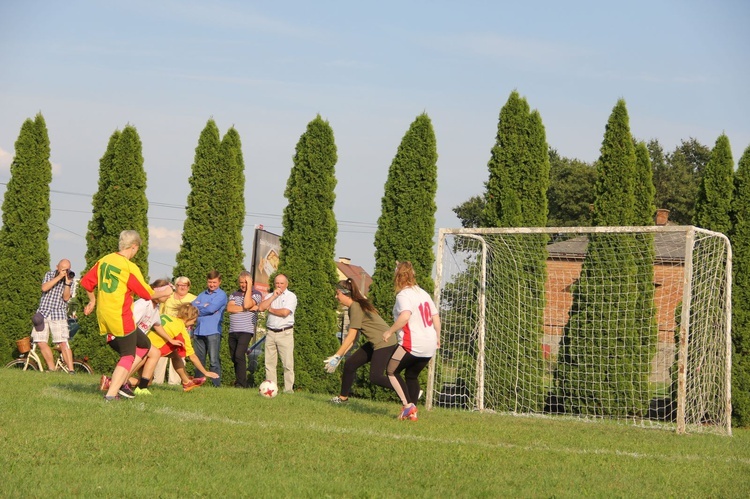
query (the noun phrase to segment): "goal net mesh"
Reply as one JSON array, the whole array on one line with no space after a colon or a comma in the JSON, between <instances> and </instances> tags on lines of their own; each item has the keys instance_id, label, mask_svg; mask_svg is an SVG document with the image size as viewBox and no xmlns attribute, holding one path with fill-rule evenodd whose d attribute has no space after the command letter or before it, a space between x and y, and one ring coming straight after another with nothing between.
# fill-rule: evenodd
<instances>
[{"instance_id":1,"label":"goal net mesh","mask_svg":"<svg viewBox=\"0 0 750 499\"><path fill-rule=\"evenodd\" d=\"M675 428L678 432L707 430L731 435L730 379L731 247L723 235L688 226L647 227L440 229L437 261L436 296L442 322L441 347L430 365L427 405L472 410L619 420L638 424Z\"/></svg>"}]
</instances>

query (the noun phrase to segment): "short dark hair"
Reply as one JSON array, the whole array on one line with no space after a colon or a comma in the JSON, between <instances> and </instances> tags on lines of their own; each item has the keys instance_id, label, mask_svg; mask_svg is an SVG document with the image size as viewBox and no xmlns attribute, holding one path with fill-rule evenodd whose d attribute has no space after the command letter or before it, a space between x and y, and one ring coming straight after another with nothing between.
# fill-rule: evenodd
<instances>
[{"instance_id":1,"label":"short dark hair","mask_svg":"<svg viewBox=\"0 0 750 499\"><path fill-rule=\"evenodd\" d=\"M221 280L221 275L216 269L209 271L207 275L207 279L217 279Z\"/></svg>"}]
</instances>

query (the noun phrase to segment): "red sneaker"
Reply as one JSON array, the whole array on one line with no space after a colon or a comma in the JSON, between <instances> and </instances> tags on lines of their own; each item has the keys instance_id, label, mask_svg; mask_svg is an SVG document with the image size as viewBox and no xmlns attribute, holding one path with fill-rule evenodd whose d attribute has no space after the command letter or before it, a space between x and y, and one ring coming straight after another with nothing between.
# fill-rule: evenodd
<instances>
[{"instance_id":1,"label":"red sneaker","mask_svg":"<svg viewBox=\"0 0 750 499\"><path fill-rule=\"evenodd\" d=\"M186 383L181 384L183 388L183 392L187 392L199 387L193 380L190 380Z\"/></svg>"},{"instance_id":2,"label":"red sneaker","mask_svg":"<svg viewBox=\"0 0 750 499\"><path fill-rule=\"evenodd\" d=\"M192 381L196 386L200 386L205 383L206 379L205 377L196 377L192 379Z\"/></svg>"},{"instance_id":3,"label":"red sneaker","mask_svg":"<svg viewBox=\"0 0 750 499\"><path fill-rule=\"evenodd\" d=\"M100 381L100 390L103 391L107 391L109 388L111 382L111 378L107 377L106 375L102 375Z\"/></svg>"}]
</instances>

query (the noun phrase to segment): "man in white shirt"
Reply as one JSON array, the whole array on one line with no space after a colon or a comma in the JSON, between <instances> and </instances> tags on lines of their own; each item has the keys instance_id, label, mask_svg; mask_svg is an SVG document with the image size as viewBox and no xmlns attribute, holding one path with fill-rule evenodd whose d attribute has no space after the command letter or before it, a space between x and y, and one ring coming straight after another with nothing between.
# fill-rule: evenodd
<instances>
[{"instance_id":1,"label":"man in white shirt","mask_svg":"<svg viewBox=\"0 0 750 499\"><path fill-rule=\"evenodd\" d=\"M266 379L272 381L277 384L277 359L281 358L284 374L284 393L293 393L294 378L294 359L293 355L294 345L293 331L294 323L294 314L297 304L297 298L295 294L288 290L288 278L283 274L278 274L274 280L274 291L266 296L259 306L259 311L267 311L266 325L267 331L265 343L265 363Z\"/></svg>"}]
</instances>

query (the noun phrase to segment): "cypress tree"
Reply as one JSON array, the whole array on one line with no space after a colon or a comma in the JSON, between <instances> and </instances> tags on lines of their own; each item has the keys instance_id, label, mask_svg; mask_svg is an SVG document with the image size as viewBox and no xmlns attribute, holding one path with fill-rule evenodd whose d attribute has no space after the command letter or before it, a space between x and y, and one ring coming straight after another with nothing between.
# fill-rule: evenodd
<instances>
[{"instance_id":1,"label":"cypress tree","mask_svg":"<svg viewBox=\"0 0 750 499\"><path fill-rule=\"evenodd\" d=\"M222 162L226 163L227 175L225 202L227 210L227 217L228 229L226 233L226 250L228 261L227 277L233 282L243 268L244 255L242 231L244 225L246 208L244 195L245 185L244 162L241 147L241 140L239 134L234 127L231 127L224 136L221 143Z\"/></svg>"},{"instance_id":2,"label":"cypress tree","mask_svg":"<svg viewBox=\"0 0 750 499\"><path fill-rule=\"evenodd\" d=\"M45 273L51 268L48 242L50 209L49 193L52 174L50 159L50 144L45 120L40 112L34 119L25 119L15 145L15 156L10 167L10 175L2 205L2 227L0 231L0 260L10 284L0 287L0 295L3 305L0 309L0 322L3 326L0 336L0 356L8 358L15 347L14 341L29 335L31 328L31 318L39 304L41 282Z\"/></svg>"},{"instance_id":3,"label":"cypress tree","mask_svg":"<svg viewBox=\"0 0 750 499\"><path fill-rule=\"evenodd\" d=\"M728 137L724 133L718 137L702 177L695 208L695 225L710 230L727 234L731 231L731 223L730 214L733 190L733 176L734 164Z\"/></svg>"},{"instance_id":4,"label":"cypress tree","mask_svg":"<svg viewBox=\"0 0 750 499\"><path fill-rule=\"evenodd\" d=\"M113 163L116 145L121 133L118 129L114 131L110 138L105 152L100 160L98 188L92 199L92 217L88 224L88 229L86 237L87 245L85 256L87 270L92 267L100 258L116 249L118 240L113 238L107 231L105 227L105 221L107 214L105 207L105 200L113 182L114 167Z\"/></svg>"},{"instance_id":5,"label":"cypress tree","mask_svg":"<svg viewBox=\"0 0 750 499\"><path fill-rule=\"evenodd\" d=\"M298 388L318 392L330 392L338 388L337 378L325 374L320 362L338 348L338 341L335 337L337 304L334 291L337 275L334 259L337 225L333 210L335 199L335 165L337 161L337 154L333 131L329 123L318 116L307 125L296 146L293 166L288 179L284 195L288 201L283 213L283 233L280 239L281 254L278 272L287 276L290 290L297 294L298 304L295 313L295 383Z\"/></svg>"},{"instance_id":6,"label":"cypress tree","mask_svg":"<svg viewBox=\"0 0 750 499\"><path fill-rule=\"evenodd\" d=\"M187 215L184 223L181 247L176 258L175 276L187 276L191 281L191 292L197 295L205 289L207 272L215 269L222 275L221 287L228 295L235 289L238 276L243 267L244 254L242 240L242 231L245 215L244 190L245 186L244 165L239 134L232 126L221 140L219 130L214 120L209 119L199 138L190 179L191 192L188 197ZM233 371L227 367L233 365L229 354L227 337L228 315L222 326L222 344L220 349L222 369L222 383L229 386L235 381Z\"/></svg>"},{"instance_id":7,"label":"cypress tree","mask_svg":"<svg viewBox=\"0 0 750 499\"><path fill-rule=\"evenodd\" d=\"M192 172L189 182L191 190L188 196L185 221L183 227L181 247L176 256L175 276L187 276L191 282L191 292L196 295L205 289L207 273L216 268L222 275L222 289L227 286L227 280L230 285L234 276L226 275L227 268L223 263L226 249L221 237L229 228L225 223L226 217L222 216L227 208L224 193L227 183L221 168L221 144L219 131L214 120L210 118L200 135L192 167Z\"/></svg>"},{"instance_id":8,"label":"cypress tree","mask_svg":"<svg viewBox=\"0 0 750 499\"><path fill-rule=\"evenodd\" d=\"M734 176L734 190L732 216L734 221L731 236L733 256L732 321L732 342L733 346L732 367L732 410L733 424L740 426L750 426L750 146L743 153Z\"/></svg>"},{"instance_id":9,"label":"cypress tree","mask_svg":"<svg viewBox=\"0 0 750 499\"><path fill-rule=\"evenodd\" d=\"M656 316L654 274L654 265L655 251L653 234L637 234L635 238L636 242L636 276L635 330L641 339L641 343L633 348L630 362L636 374L650 372L650 362L655 354L658 337L658 327ZM656 190L653 181L653 168L648 147L644 142L638 142L635 147L636 162L635 167L634 210L633 225L653 226L656 208L654 203ZM642 375L635 379L635 389L645 393L648 389L648 378Z\"/></svg>"},{"instance_id":10,"label":"cypress tree","mask_svg":"<svg viewBox=\"0 0 750 499\"><path fill-rule=\"evenodd\" d=\"M437 188L437 155L436 140L431 121L427 114L423 113L414 120L403 137L390 167L381 204L381 212L375 237L375 267L369 299L387 321L392 317L392 309L395 302L393 275L397 261L412 261L419 285L428 293L433 294L432 266L434 262L433 243L435 232L435 215L436 209L435 196Z\"/></svg>"},{"instance_id":11,"label":"cypress tree","mask_svg":"<svg viewBox=\"0 0 750 499\"><path fill-rule=\"evenodd\" d=\"M544 284L546 277L546 236L542 235L503 236L503 246L510 251L493 253L488 260L488 266L494 270L489 273L486 296L488 309L504 310L502 315L489 314L486 319L485 378L495 380L485 388L485 405L495 410L510 411L522 410L541 411L544 400L543 382L544 366L539 350L543 334L543 320L545 304ZM500 112L496 141L488 166L490 172L486 194L485 221L489 226L512 227L544 227L547 223L550 158L544 127L539 112L531 111L526 99L514 90ZM505 351L504 345L515 345L511 352Z\"/></svg>"},{"instance_id":12,"label":"cypress tree","mask_svg":"<svg viewBox=\"0 0 750 499\"><path fill-rule=\"evenodd\" d=\"M565 411L570 413L605 416L645 415L648 407L648 394L642 388L648 377L648 356L643 354L643 346L636 328L636 309L639 286L637 258L629 252L621 250L622 244L636 246L635 236L610 234L596 234L589 237L588 251L583 263L580 277L573 289L573 301L569 320L565 327L555 377L555 383ZM598 174L594 207L595 225L606 226L632 225L635 221L635 192L636 158L625 102L620 98L611 114L606 129L597 166ZM616 317L616 321L603 323L600 317ZM615 359L611 364L602 359Z\"/></svg>"},{"instance_id":13,"label":"cypress tree","mask_svg":"<svg viewBox=\"0 0 750 499\"><path fill-rule=\"evenodd\" d=\"M149 239L148 224L148 201L146 195L146 175L143 164L142 144L135 126L128 125L121 131L115 131L110 138L105 152L100 161L98 192L92 198L92 217L88 224L86 260L87 270L93 266L100 257L119 250L119 235L124 230L136 230L143 241L138 252L132 260L141 270L144 276L148 281L148 243ZM95 314L80 318L81 332L77 335L76 346L77 354L88 356L92 367L98 371L111 371L118 357L110 349L102 348L103 340L100 336ZM76 299L81 310L87 301L86 293L79 293Z\"/></svg>"}]
</instances>

